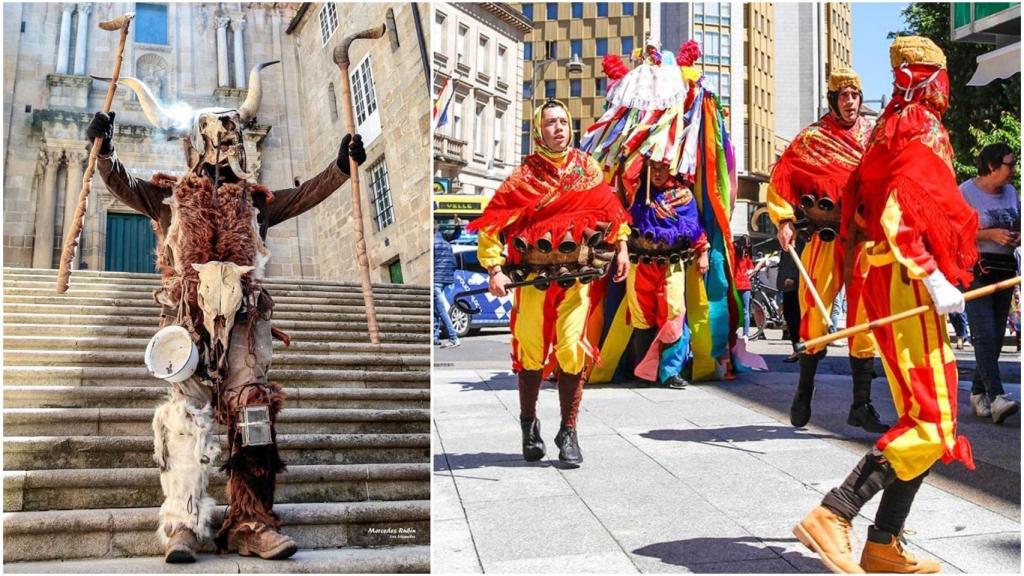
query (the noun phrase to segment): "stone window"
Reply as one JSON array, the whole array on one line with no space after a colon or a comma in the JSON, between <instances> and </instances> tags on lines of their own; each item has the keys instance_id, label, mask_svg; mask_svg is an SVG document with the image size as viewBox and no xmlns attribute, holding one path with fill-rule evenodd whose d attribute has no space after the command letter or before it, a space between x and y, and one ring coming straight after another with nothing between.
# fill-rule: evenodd
<instances>
[{"instance_id":1,"label":"stone window","mask_svg":"<svg viewBox=\"0 0 1024 576\"><path fill-rule=\"evenodd\" d=\"M524 3L522 6L522 12L524 16L528 19L532 21L533 19L533 3Z\"/></svg>"},{"instance_id":2,"label":"stone window","mask_svg":"<svg viewBox=\"0 0 1024 576\"><path fill-rule=\"evenodd\" d=\"M607 54L608 42L608 38L596 38L596 56L602 57Z\"/></svg>"},{"instance_id":3,"label":"stone window","mask_svg":"<svg viewBox=\"0 0 1024 576\"><path fill-rule=\"evenodd\" d=\"M634 41L633 37L622 37L621 40L621 53L623 57L628 57L633 51L634 45Z\"/></svg>"},{"instance_id":4,"label":"stone window","mask_svg":"<svg viewBox=\"0 0 1024 576\"><path fill-rule=\"evenodd\" d=\"M493 136L494 143L493 154L494 159L499 162L504 162L504 153L502 144L502 136L504 132L502 125L503 123L503 112L496 110L493 128L494 133Z\"/></svg>"},{"instance_id":5,"label":"stone window","mask_svg":"<svg viewBox=\"0 0 1024 576\"><path fill-rule=\"evenodd\" d=\"M367 54L359 64L350 73L350 80L352 88L352 96L356 118L356 126L358 133L362 135L364 143L367 147L381 134L381 126L372 71L370 54Z\"/></svg>"},{"instance_id":6,"label":"stone window","mask_svg":"<svg viewBox=\"0 0 1024 576\"><path fill-rule=\"evenodd\" d=\"M477 72L488 75L491 73L489 64L490 60L489 55L489 37L480 34L479 38L477 58Z\"/></svg>"},{"instance_id":7,"label":"stone window","mask_svg":"<svg viewBox=\"0 0 1024 576\"><path fill-rule=\"evenodd\" d=\"M570 97L581 97L582 91L582 80L578 79L570 79Z\"/></svg>"},{"instance_id":8,"label":"stone window","mask_svg":"<svg viewBox=\"0 0 1024 576\"><path fill-rule=\"evenodd\" d=\"M575 19L579 19L583 18L583 2L572 2L571 10L572 18Z\"/></svg>"},{"instance_id":9,"label":"stone window","mask_svg":"<svg viewBox=\"0 0 1024 576\"><path fill-rule=\"evenodd\" d=\"M134 20L135 34L135 42L158 45L168 45L167 6L162 4L154 4L136 3L136 15Z\"/></svg>"},{"instance_id":10,"label":"stone window","mask_svg":"<svg viewBox=\"0 0 1024 576\"><path fill-rule=\"evenodd\" d=\"M596 96L605 96L607 88L607 78L595 78L595 92Z\"/></svg>"},{"instance_id":11,"label":"stone window","mask_svg":"<svg viewBox=\"0 0 1024 576\"><path fill-rule=\"evenodd\" d=\"M460 24L458 28L457 45L457 63L465 64L466 40L469 29L467 26Z\"/></svg>"},{"instance_id":12,"label":"stone window","mask_svg":"<svg viewBox=\"0 0 1024 576\"><path fill-rule=\"evenodd\" d=\"M546 15L548 20L558 20L558 2L547 2L546 5Z\"/></svg>"},{"instance_id":13,"label":"stone window","mask_svg":"<svg viewBox=\"0 0 1024 576\"><path fill-rule=\"evenodd\" d=\"M597 16L600 18L605 18L609 16L608 6L609 2L597 2Z\"/></svg>"},{"instance_id":14,"label":"stone window","mask_svg":"<svg viewBox=\"0 0 1024 576\"><path fill-rule=\"evenodd\" d=\"M474 154L478 156L483 156L486 150L484 141L485 135L485 119L486 105L480 102L476 103L474 123L474 142L473 144Z\"/></svg>"},{"instance_id":15,"label":"stone window","mask_svg":"<svg viewBox=\"0 0 1024 576\"><path fill-rule=\"evenodd\" d=\"M338 20L335 5L332 3L325 3L319 13L319 18L322 46L326 46L331 37L338 27Z\"/></svg>"},{"instance_id":16,"label":"stone window","mask_svg":"<svg viewBox=\"0 0 1024 576\"><path fill-rule=\"evenodd\" d=\"M570 41L570 55L578 55L582 57L582 50L583 52L582 43L582 39L574 39Z\"/></svg>"},{"instance_id":17,"label":"stone window","mask_svg":"<svg viewBox=\"0 0 1024 576\"><path fill-rule=\"evenodd\" d=\"M622 4L622 16L634 16L634 3L628 2Z\"/></svg>"},{"instance_id":18,"label":"stone window","mask_svg":"<svg viewBox=\"0 0 1024 576\"><path fill-rule=\"evenodd\" d=\"M369 167L368 172L370 176L371 199L375 227L376 231L383 230L395 222L395 217L386 163L383 157Z\"/></svg>"}]
</instances>

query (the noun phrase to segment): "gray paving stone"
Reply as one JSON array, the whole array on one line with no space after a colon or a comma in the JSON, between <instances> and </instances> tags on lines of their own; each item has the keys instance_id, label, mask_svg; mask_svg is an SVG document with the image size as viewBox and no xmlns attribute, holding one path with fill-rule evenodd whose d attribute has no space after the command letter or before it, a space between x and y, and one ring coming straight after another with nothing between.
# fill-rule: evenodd
<instances>
[{"instance_id":1,"label":"gray paving stone","mask_svg":"<svg viewBox=\"0 0 1024 576\"><path fill-rule=\"evenodd\" d=\"M526 497L533 498L541 498L555 496L571 496L576 494L554 466L531 466L495 466L478 468L473 470L455 470L453 475L460 499L464 503L514 499Z\"/></svg>"},{"instance_id":2,"label":"gray paving stone","mask_svg":"<svg viewBox=\"0 0 1024 576\"><path fill-rule=\"evenodd\" d=\"M916 545L935 556L946 560L957 569L967 573L990 573L1021 574L1020 552L1021 544L1020 531L1012 532L960 537L940 538L915 541Z\"/></svg>"},{"instance_id":3,"label":"gray paving stone","mask_svg":"<svg viewBox=\"0 0 1024 576\"><path fill-rule=\"evenodd\" d=\"M435 516L432 522L431 554L432 558L431 567L432 572L440 574L451 573L483 573L468 525L464 517L453 519L440 519Z\"/></svg>"},{"instance_id":4,"label":"gray paving stone","mask_svg":"<svg viewBox=\"0 0 1024 576\"><path fill-rule=\"evenodd\" d=\"M488 573L541 574L577 574L586 573L609 574L622 574L637 573L638 569L631 560L629 555L622 552L613 552L602 554L588 554L533 558L510 561L489 562L486 567Z\"/></svg>"},{"instance_id":5,"label":"gray paving stone","mask_svg":"<svg viewBox=\"0 0 1024 576\"><path fill-rule=\"evenodd\" d=\"M436 471L432 474L431 489L431 516L432 520L464 519L465 517L455 483L450 472L446 471Z\"/></svg>"}]
</instances>

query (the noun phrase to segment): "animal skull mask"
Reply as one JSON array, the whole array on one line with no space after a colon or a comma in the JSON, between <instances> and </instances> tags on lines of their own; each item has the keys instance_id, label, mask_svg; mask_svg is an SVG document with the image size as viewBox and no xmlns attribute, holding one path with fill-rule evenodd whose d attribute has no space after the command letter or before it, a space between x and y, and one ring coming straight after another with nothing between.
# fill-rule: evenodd
<instances>
[{"instance_id":1,"label":"animal skull mask","mask_svg":"<svg viewBox=\"0 0 1024 576\"><path fill-rule=\"evenodd\" d=\"M235 315L241 305L243 295L241 283L241 276L253 270L254 266L242 266L229 262L218 262L214 261L203 264L192 264L193 268L199 273L198 302L203 314L203 324L210 336L210 347L215 348L217 343L221 344L221 351L226 354L229 342L229 336L234 324Z\"/></svg>"},{"instance_id":2,"label":"animal skull mask","mask_svg":"<svg viewBox=\"0 0 1024 576\"><path fill-rule=\"evenodd\" d=\"M254 175L247 171L242 134L242 128L255 119L262 97L261 70L280 61L270 61L253 66L249 75L248 93L244 102L238 109L216 108L206 108L194 112L190 135L194 159L198 155L200 163L230 169L239 180L250 180ZM138 97L143 113L152 124L162 130L175 130L175 122L144 82L134 77L121 77L118 82L132 89ZM108 82L109 78L93 77Z\"/></svg>"}]
</instances>

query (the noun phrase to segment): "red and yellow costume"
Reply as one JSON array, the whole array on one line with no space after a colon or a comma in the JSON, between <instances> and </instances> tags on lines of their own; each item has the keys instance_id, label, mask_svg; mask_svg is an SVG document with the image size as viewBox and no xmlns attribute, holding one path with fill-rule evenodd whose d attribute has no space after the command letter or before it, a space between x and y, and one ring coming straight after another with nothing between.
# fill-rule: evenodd
<instances>
[{"instance_id":1,"label":"red and yellow costume","mask_svg":"<svg viewBox=\"0 0 1024 576\"><path fill-rule=\"evenodd\" d=\"M537 108L534 125L535 153L526 157L501 186L483 213L467 227L479 232L478 261L489 270L498 265L525 270L528 280L536 277L536 270L524 266L529 256L514 245L513 239L524 242L529 251L535 251L539 241L545 239L558 244L568 234L579 247L586 245L585 232L600 229L609 230L605 243L625 240L629 235L628 217L613 189L606 184L600 166L588 155L569 145L565 151L555 152L545 147L541 134L541 113L544 108ZM594 354L585 337L586 322L590 307L589 284L575 282L566 288L553 283L545 291L533 286L516 288L511 319L513 368L520 376L521 417L533 420L542 373L558 367L563 426L574 429L584 378L582 374L587 355ZM501 235L508 241L507 258L502 256L504 246ZM572 262L565 264L569 272L575 272Z\"/></svg>"}]
</instances>

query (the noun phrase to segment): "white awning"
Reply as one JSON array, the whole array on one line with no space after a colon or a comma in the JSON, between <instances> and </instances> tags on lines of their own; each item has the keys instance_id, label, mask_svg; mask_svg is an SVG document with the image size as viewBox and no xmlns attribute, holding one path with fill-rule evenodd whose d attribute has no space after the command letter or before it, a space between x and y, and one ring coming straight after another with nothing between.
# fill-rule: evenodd
<instances>
[{"instance_id":1,"label":"white awning","mask_svg":"<svg viewBox=\"0 0 1024 576\"><path fill-rule=\"evenodd\" d=\"M978 66L975 73L967 84L969 86L984 86L996 79L1007 78L1021 71L1021 54L1020 41L981 55L977 57Z\"/></svg>"}]
</instances>

